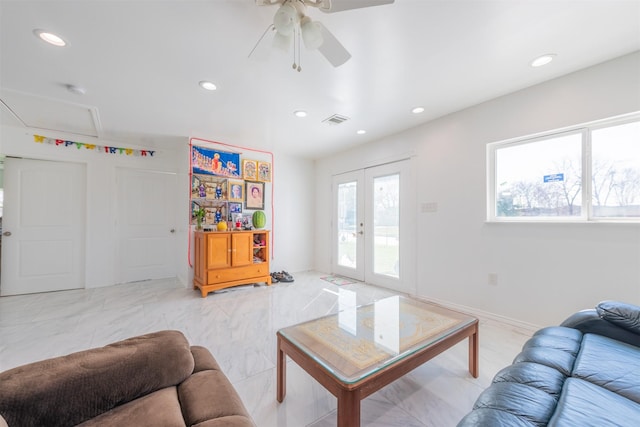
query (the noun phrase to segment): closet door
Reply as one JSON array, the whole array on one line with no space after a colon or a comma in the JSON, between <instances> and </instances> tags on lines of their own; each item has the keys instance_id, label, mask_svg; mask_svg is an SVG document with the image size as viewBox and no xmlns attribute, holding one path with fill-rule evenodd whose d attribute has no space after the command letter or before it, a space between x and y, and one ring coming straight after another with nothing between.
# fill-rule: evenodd
<instances>
[{"instance_id":1,"label":"closet door","mask_svg":"<svg viewBox=\"0 0 640 427\"><path fill-rule=\"evenodd\" d=\"M85 284L85 251L86 171L85 164L6 157L4 165L4 201L0 296L83 288Z\"/></svg>"},{"instance_id":2,"label":"closet door","mask_svg":"<svg viewBox=\"0 0 640 427\"><path fill-rule=\"evenodd\" d=\"M117 284L137 281L172 277L176 277L176 261L177 255L175 239L175 202L173 198L176 193L176 174L170 173L122 168L118 168L116 173L117 185L117 203L116 226L118 237L116 275Z\"/></svg>"}]
</instances>

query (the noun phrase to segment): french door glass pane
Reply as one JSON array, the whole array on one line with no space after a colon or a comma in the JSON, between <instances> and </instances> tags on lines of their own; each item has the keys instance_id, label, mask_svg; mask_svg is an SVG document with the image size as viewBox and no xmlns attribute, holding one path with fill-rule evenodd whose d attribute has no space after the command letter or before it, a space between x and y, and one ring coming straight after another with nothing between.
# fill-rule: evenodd
<instances>
[{"instance_id":1,"label":"french door glass pane","mask_svg":"<svg viewBox=\"0 0 640 427\"><path fill-rule=\"evenodd\" d=\"M374 178L373 187L373 224L374 236L373 259L373 273L378 274L399 278L399 220L400 216L399 207L399 174L394 174L386 176Z\"/></svg>"},{"instance_id":2,"label":"french door glass pane","mask_svg":"<svg viewBox=\"0 0 640 427\"><path fill-rule=\"evenodd\" d=\"M640 217L640 122L634 122L621 125L594 130L592 134L592 196L593 216L598 217Z\"/></svg>"},{"instance_id":3,"label":"french door glass pane","mask_svg":"<svg viewBox=\"0 0 640 427\"><path fill-rule=\"evenodd\" d=\"M338 184L338 225L337 229L338 233L338 265L346 267L356 268L356 229L357 207L357 182L351 182Z\"/></svg>"}]
</instances>

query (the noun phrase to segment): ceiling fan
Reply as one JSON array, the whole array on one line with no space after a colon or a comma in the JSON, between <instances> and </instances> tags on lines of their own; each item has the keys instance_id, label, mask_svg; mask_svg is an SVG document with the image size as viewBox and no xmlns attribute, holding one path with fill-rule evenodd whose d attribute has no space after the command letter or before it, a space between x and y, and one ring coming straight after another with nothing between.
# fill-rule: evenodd
<instances>
[{"instance_id":1,"label":"ceiling fan","mask_svg":"<svg viewBox=\"0 0 640 427\"><path fill-rule=\"evenodd\" d=\"M273 37L273 45L283 50L288 51L293 41L294 49L294 58L293 69L301 72L300 59L300 37L308 50L318 50L334 67L338 67L350 59L351 55L337 39L322 23L312 20L306 13L307 7L314 7L326 13L332 13L347 10L394 3L394 0L255 0L257 6L263 6L280 5L274 16L273 21L265 31L249 55L250 57L270 30L275 33Z\"/></svg>"}]
</instances>

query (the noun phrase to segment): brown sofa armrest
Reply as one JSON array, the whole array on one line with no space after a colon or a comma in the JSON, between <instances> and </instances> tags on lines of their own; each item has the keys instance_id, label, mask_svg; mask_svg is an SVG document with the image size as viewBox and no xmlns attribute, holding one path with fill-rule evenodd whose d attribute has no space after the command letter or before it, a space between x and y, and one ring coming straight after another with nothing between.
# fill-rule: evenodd
<instances>
[{"instance_id":1,"label":"brown sofa armrest","mask_svg":"<svg viewBox=\"0 0 640 427\"><path fill-rule=\"evenodd\" d=\"M217 362L207 348L200 346L192 346L191 350L194 360L194 365L193 374L204 370L221 370Z\"/></svg>"},{"instance_id":2,"label":"brown sofa armrest","mask_svg":"<svg viewBox=\"0 0 640 427\"><path fill-rule=\"evenodd\" d=\"M0 373L0 413L9 425L31 425L64 426L75 425L156 390L181 383L193 372L194 361L186 338L179 331L162 331L117 342L101 348L97 348L29 364Z\"/></svg>"},{"instance_id":3,"label":"brown sofa armrest","mask_svg":"<svg viewBox=\"0 0 640 427\"><path fill-rule=\"evenodd\" d=\"M194 371L191 376L178 386L178 390L183 416L187 425L196 425L200 427L211 426L255 427L254 423L237 392L207 348L200 346L192 346L191 350L195 363Z\"/></svg>"}]
</instances>

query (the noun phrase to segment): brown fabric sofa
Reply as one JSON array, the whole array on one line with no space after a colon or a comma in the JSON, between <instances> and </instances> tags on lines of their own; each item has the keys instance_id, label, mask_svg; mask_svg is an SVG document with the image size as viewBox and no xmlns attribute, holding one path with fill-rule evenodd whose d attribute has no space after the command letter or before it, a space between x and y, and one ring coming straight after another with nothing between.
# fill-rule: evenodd
<instances>
[{"instance_id":1,"label":"brown fabric sofa","mask_svg":"<svg viewBox=\"0 0 640 427\"><path fill-rule=\"evenodd\" d=\"M236 427L255 426L237 393L208 350L199 346L191 346L180 331L162 331L128 339L102 347L79 352L22 366L0 373L0 427L5 421L10 427L29 426L163 426Z\"/></svg>"}]
</instances>

